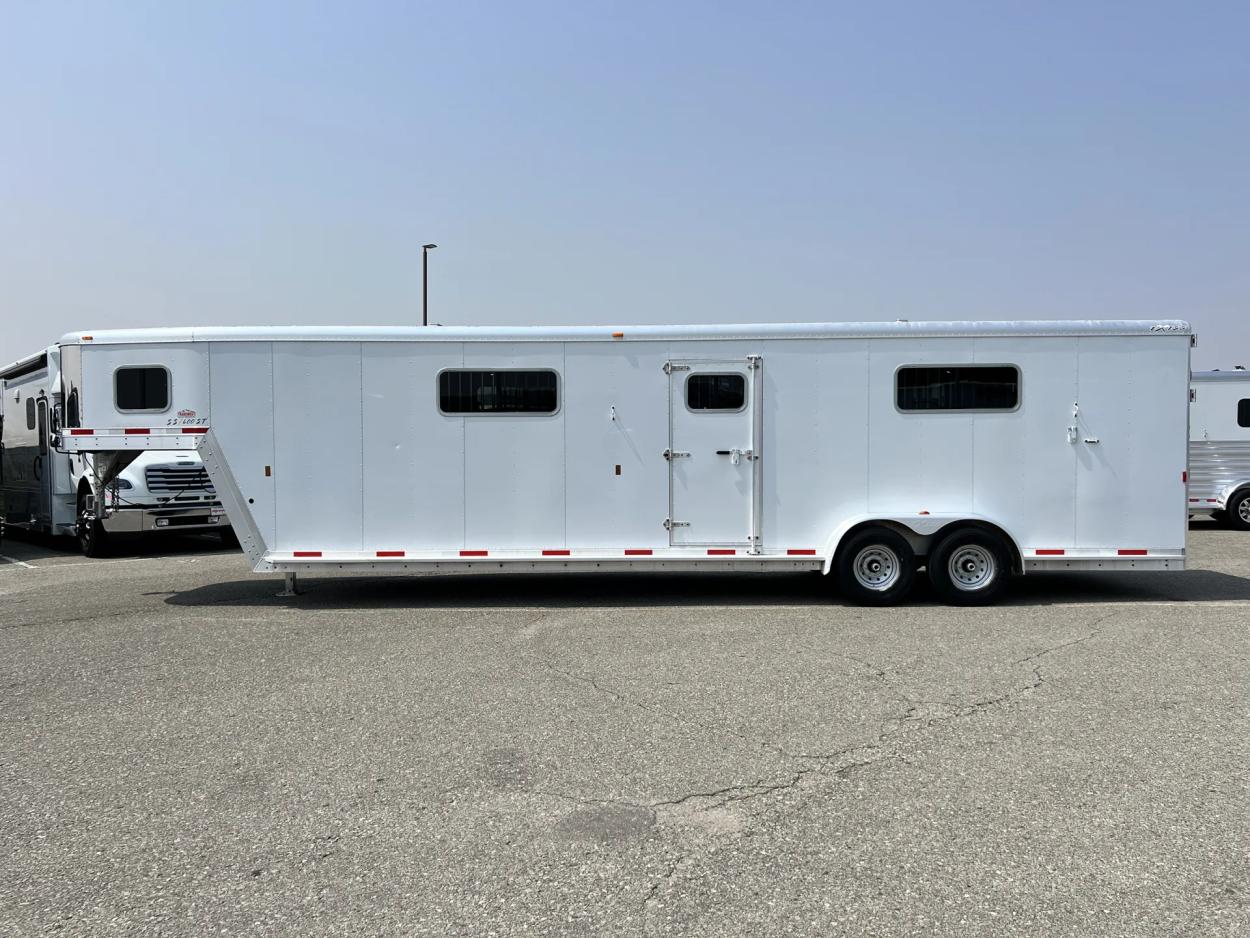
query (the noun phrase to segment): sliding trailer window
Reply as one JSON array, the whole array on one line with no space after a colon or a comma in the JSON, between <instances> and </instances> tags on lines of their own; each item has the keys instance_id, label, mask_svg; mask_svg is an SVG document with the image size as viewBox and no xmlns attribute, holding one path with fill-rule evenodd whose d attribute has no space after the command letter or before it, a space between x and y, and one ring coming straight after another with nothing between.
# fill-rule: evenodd
<instances>
[{"instance_id":1,"label":"sliding trailer window","mask_svg":"<svg viewBox=\"0 0 1250 938\"><path fill-rule=\"evenodd\" d=\"M686 400L687 408L692 411L719 411L738 412L746 407L746 378L740 373L699 373L690 375L686 382Z\"/></svg>"},{"instance_id":2,"label":"sliding trailer window","mask_svg":"<svg viewBox=\"0 0 1250 938\"><path fill-rule=\"evenodd\" d=\"M1009 412L1018 408L1020 400L1020 370L1012 365L918 365L900 367L896 373L896 407L903 412Z\"/></svg>"},{"instance_id":3,"label":"sliding trailer window","mask_svg":"<svg viewBox=\"0 0 1250 938\"><path fill-rule=\"evenodd\" d=\"M1250 398L1238 400L1237 421L1239 427L1244 428L1250 428Z\"/></svg>"},{"instance_id":4,"label":"sliding trailer window","mask_svg":"<svg viewBox=\"0 0 1250 938\"><path fill-rule=\"evenodd\" d=\"M116 410L123 412L162 412L170 407L170 377L168 369L162 366L126 366L118 368L114 373L115 399Z\"/></svg>"},{"instance_id":5,"label":"sliding trailer window","mask_svg":"<svg viewBox=\"0 0 1250 938\"><path fill-rule=\"evenodd\" d=\"M558 408L558 375L552 370L457 370L442 371L438 376L439 411L446 415L526 414L547 415L555 413Z\"/></svg>"}]
</instances>

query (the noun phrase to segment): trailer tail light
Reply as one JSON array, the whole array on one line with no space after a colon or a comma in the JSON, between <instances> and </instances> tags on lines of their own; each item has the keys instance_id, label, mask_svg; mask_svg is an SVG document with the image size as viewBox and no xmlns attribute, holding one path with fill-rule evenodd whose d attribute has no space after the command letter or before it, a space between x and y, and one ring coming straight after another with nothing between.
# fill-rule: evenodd
<instances>
[{"instance_id":1,"label":"trailer tail light","mask_svg":"<svg viewBox=\"0 0 1250 938\"><path fill-rule=\"evenodd\" d=\"M1187 484L1187 470L1183 470L1181 474L1181 480L1183 484Z\"/></svg>"},{"instance_id":2,"label":"trailer tail light","mask_svg":"<svg viewBox=\"0 0 1250 938\"><path fill-rule=\"evenodd\" d=\"M624 549L624 556L651 556L653 553L653 549Z\"/></svg>"},{"instance_id":3,"label":"trailer tail light","mask_svg":"<svg viewBox=\"0 0 1250 938\"><path fill-rule=\"evenodd\" d=\"M1116 554L1123 556L1142 556L1147 555L1148 551L1145 549L1119 549Z\"/></svg>"},{"instance_id":4,"label":"trailer tail light","mask_svg":"<svg viewBox=\"0 0 1250 938\"><path fill-rule=\"evenodd\" d=\"M458 554L462 557L483 557L488 556L488 550L460 550Z\"/></svg>"},{"instance_id":5,"label":"trailer tail light","mask_svg":"<svg viewBox=\"0 0 1250 938\"><path fill-rule=\"evenodd\" d=\"M376 550L376 556L380 558L391 557L405 557L405 551L401 550Z\"/></svg>"},{"instance_id":6,"label":"trailer tail light","mask_svg":"<svg viewBox=\"0 0 1250 938\"><path fill-rule=\"evenodd\" d=\"M321 551L317 550L318 551L294 551L293 556L297 558L319 558L323 555Z\"/></svg>"},{"instance_id":7,"label":"trailer tail light","mask_svg":"<svg viewBox=\"0 0 1250 938\"><path fill-rule=\"evenodd\" d=\"M567 549L545 549L541 551L542 556L569 556L571 552Z\"/></svg>"}]
</instances>

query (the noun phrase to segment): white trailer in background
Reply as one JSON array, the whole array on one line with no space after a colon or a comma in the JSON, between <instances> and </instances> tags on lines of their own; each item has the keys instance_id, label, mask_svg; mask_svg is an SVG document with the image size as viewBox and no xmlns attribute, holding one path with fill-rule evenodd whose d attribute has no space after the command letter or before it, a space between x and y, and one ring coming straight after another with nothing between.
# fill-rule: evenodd
<instances>
[{"instance_id":1,"label":"white trailer in background","mask_svg":"<svg viewBox=\"0 0 1250 938\"><path fill-rule=\"evenodd\" d=\"M1250 531L1250 372L1239 370L1196 372L1192 375L1193 393L1190 423L1190 455L1189 505L1191 514L1215 516L1237 530Z\"/></svg>"},{"instance_id":2,"label":"white trailer in background","mask_svg":"<svg viewBox=\"0 0 1250 938\"><path fill-rule=\"evenodd\" d=\"M94 556L104 553L113 534L192 533L217 532L228 543L234 543L230 527L197 453L190 451L181 453L153 452L133 454L128 462L113 461L113 472L94 486L98 456L61 452L52 444L67 412L70 420L77 421L78 396L62 393L59 346L52 346L0 369L0 518L9 526L56 536L76 536L84 553ZM94 508L97 487L101 510Z\"/></svg>"},{"instance_id":3,"label":"white trailer in background","mask_svg":"<svg viewBox=\"0 0 1250 938\"><path fill-rule=\"evenodd\" d=\"M939 595L952 603L983 603L999 596L1010 574L1042 570L1179 570L1184 565L1187 522L1185 484L1191 330L1186 322L1075 322L826 324L604 328L213 328L68 334L60 343L66 387L81 400L79 419L63 427L57 444L68 451L121 454L150 449L200 452L255 571L289 574L330 572L648 570L830 571L855 601L885 604L903 599L922 564ZM167 408L145 408L140 387L169 388Z\"/></svg>"}]
</instances>

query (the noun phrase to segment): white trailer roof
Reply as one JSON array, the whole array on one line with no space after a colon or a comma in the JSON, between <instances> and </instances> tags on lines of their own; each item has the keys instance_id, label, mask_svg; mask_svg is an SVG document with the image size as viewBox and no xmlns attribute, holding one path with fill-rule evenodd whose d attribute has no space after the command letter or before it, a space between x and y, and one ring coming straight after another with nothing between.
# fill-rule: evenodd
<instances>
[{"instance_id":1,"label":"white trailer roof","mask_svg":"<svg viewBox=\"0 0 1250 938\"><path fill-rule=\"evenodd\" d=\"M211 341L352 341L357 342L424 341L470 342L475 341L602 341L615 339L636 340L707 340L910 337L1192 335L1190 323L1180 320L977 321L915 322L901 320L893 322L613 326L538 326L520 327L486 326L453 327L335 326L178 327L69 333L59 344L118 344Z\"/></svg>"}]
</instances>

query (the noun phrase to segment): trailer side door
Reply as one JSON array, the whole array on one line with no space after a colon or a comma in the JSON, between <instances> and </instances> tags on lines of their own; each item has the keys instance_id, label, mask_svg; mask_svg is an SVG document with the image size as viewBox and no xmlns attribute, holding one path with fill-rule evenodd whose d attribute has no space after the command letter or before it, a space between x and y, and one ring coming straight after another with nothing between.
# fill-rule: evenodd
<instances>
[{"instance_id":1,"label":"trailer side door","mask_svg":"<svg viewBox=\"0 0 1250 938\"><path fill-rule=\"evenodd\" d=\"M668 522L670 545L760 550L762 409L760 398L762 361L758 355L736 360L676 360L666 363L669 383L669 447L665 454L669 464L670 508Z\"/></svg>"}]
</instances>

